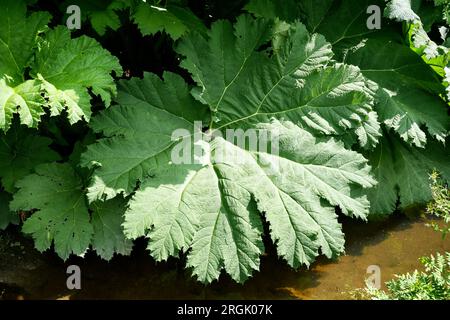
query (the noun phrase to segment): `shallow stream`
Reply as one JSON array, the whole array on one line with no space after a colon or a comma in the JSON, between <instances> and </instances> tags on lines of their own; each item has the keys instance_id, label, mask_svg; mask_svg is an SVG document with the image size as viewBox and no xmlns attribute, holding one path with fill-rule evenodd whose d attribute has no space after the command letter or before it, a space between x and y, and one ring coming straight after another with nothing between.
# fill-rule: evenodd
<instances>
[{"instance_id":1,"label":"shallow stream","mask_svg":"<svg viewBox=\"0 0 450 320\"><path fill-rule=\"evenodd\" d=\"M189 272L184 270L183 263L174 259L164 263L155 263L146 252L144 243L138 243L131 257L116 257L110 262L103 261L91 253L85 259L75 258L65 263L50 253L41 255L32 248L32 242L19 236L13 229L0 234L0 298L9 299L206 299L352 299L352 290L363 287L365 279L371 275L367 273L367 268L372 265L380 266L382 284L392 278L393 274L408 272L420 267L419 257L437 252L450 251L450 238L443 240L440 234L425 225L427 221L422 218L408 218L402 214L383 222L366 224L362 222L344 221L344 228L347 242L346 254L334 262L321 257L310 269L292 270L276 256L273 247L269 246L267 254L262 258L260 271L244 285L234 284L227 276L222 276L220 282L206 287L191 279ZM69 291L66 287L66 267L71 264L76 264L80 266L82 274L82 290Z\"/></svg>"}]
</instances>

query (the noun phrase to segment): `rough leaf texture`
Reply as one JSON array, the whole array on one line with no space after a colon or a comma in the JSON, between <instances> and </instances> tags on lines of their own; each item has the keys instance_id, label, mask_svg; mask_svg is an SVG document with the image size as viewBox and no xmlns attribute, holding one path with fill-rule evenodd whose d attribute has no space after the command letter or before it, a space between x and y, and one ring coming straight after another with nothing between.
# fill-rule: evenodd
<instances>
[{"instance_id":1,"label":"rough leaf texture","mask_svg":"<svg viewBox=\"0 0 450 320\"><path fill-rule=\"evenodd\" d=\"M91 243L100 256L109 260L115 252L126 254L130 252L131 246L120 231L120 225L123 220L122 216L124 208L123 202L116 198L112 203L108 202L92 205L92 220L89 212L81 178L69 164L42 164L35 169L35 173L27 176L15 185L19 189L10 205L12 210L17 211L21 210L26 211L39 210L24 222L23 232L33 235L36 248L40 251L46 251L53 243L56 253L65 261L71 254L83 255Z\"/></svg>"},{"instance_id":2,"label":"rough leaf texture","mask_svg":"<svg viewBox=\"0 0 450 320\"><path fill-rule=\"evenodd\" d=\"M411 0L392 0L387 3L385 10L385 15L391 19L394 19L398 21L405 21L414 22L420 19L418 15L413 11L412 7Z\"/></svg>"},{"instance_id":3,"label":"rough leaf texture","mask_svg":"<svg viewBox=\"0 0 450 320\"><path fill-rule=\"evenodd\" d=\"M199 100L208 104L213 112L214 128L253 126L256 123L269 121L271 117L284 118L318 133L328 135L343 135L348 129L356 131L369 121L376 127L378 123L368 115L372 110L373 94L358 69L351 66L337 64L329 66L332 55L331 47L321 35L310 34L302 24L275 26L264 20L254 20L242 15L234 26L224 20L213 25L207 39L197 33L189 36L179 44L178 51L187 57L182 64L192 75L199 87L197 92ZM273 56L258 50L273 33ZM241 89L252 86L251 92Z\"/></svg>"},{"instance_id":4,"label":"rough leaf texture","mask_svg":"<svg viewBox=\"0 0 450 320\"><path fill-rule=\"evenodd\" d=\"M408 1L391 1L387 8L384 1L327 1L325 5L318 8L315 1L294 1L301 9L300 16L310 31L321 33L332 45L336 58L340 61L358 66L365 77L371 80L377 92L375 99L375 110L386 129L385 134L389 136L381 139L381 145L375 151L365 154L370 158L373 172L379 183L368 194L371 201L371 213L388 215L395 210L398 197L400 197L400 207L404 208L413 204L424 203L430 199L430 191L427 178L434 168L439 168L445 174L448 161L448 147L444 144L450 130L450 125L446 102L441 98L445 92L439 76L439 69L433 69L421 56L425 46L418 49L407 46L399 34L399 26L388 20L382 19L382 30L371 30L367 28L367 9L369 5L377 5L386 11L386 15L392 18L396 17L402 21L418 19ZM260 4L248 6L249 10L260 16L265 16L262 0L253 0L249 3ZM287 21L292 21L300 17L295 14L286 14L280 17ZM440 65L441 61L431 60L429 64ZM442 144L436 147L435 139ZM399 138L408 143L403 145Z\"/></svg>"},{"instance_id":5,"label":"rough leaf texture","mask_svg":"<svg viewBox=\"0 0 450 320\"><path fill-rule=\"evenodd\" d=\"M402 43L402 41L391 28L388 21L382 21L384 27L380 31L368 29L366 25L367 15L365 10L369 4L376 4L369 1L360 1L356 3L350 0L334 1L332 8L319 25L314 26L314 30L325 35L326 39L333 43L333 50L347 63L359 66L363 74L378 85L377 110L380 120L387 126L395 130L406 141L419 147L423 147L427 144L425 127L432 136L443 143L450 130L450 122L448 121L445 102L438 96L444 92L444 88L432 68L413 51ZM307 12L306 16L314 17L313 12ZM384 8L381 2L379 7Z\"/></svg>"},{"instance_id":6,"label":"rough leaf texture","mask_svg":"<svg viewBox=\"0 0 450 320\"><path fill-rule=\"evenodd\" d=\"M116 88L111 73L121 75L122 71L117 59L104 49L93 39L83 36L72 40L70 32L66 27L60 26L53 30L48 31L47 24L50 18L47 13L35 13L27 17L26 4L21 1L1 0L0 5L8 18L0 27L0 129L9 130L14 112L18 114L22 123L30 127L36 127L47 107L52 115L57 115L66 109L70 123L76 123L82 119L89 121L91 113L89 89L94 94L99 96L108 107L112 96L116 94ZM27 66L31 68L30 74L31 80L26 71Z\"/></svg>"},{"instance_id":7,"label":"rough leaf texture","mask_svg":"<svg viewBox=\"0 0 450 320\"><path fill-rule=\"evenodd\" d=\"M368 197L371 203L371 213L378 215L385 215L389 214L395 210L397 199L400 200L400 209L404 209L415 204L426 203L432 198L431 191L429 187L429 174L434 170L439 171L444 179L450 179L450 152L448 147L444 148L438 143L434 141L428 143L425 149L416 148L405 143L391 133L386 132L375 152L368 156L373 169L374 176L379 181L379 185L368 192Z\"/></svg>"},{"instance_id":8,"label":"rough leaf texture","mask_svg":"<svg viewBox=\"0 0 450 320\"><path fill-rule=\"evenodd\" d=\"M338 205L346 215L365 219L369 211L369 203L362 190L371 187L377 182L369 175L370 167L362 156L330 138L313 136L336 135L350 133L356 141L355 131L362 127L372 111L372 92L356 67L332 64L330 46L321 36L309 34L302 24L289 25L282 30L267 21L241 16L235 26L223 21L214 24L207 38L195 32L181 42L177 50L187 57L182 63L191 73L198 86L191 93L183 78L166 72L162 80L152 74L145 74L144 78L121 82L116 106L103 112L91 122L95 131L106 137L90 146L82 157L82 164L96 169L88 196L91 201L111 198L120 193L133 194L123 225L126 236L132 239L142 236L149 238L148 249L157 261L188 251L187 264L200 281L208 283L218 278L223 268L235 281L244 282L259 266L259 257L263 252L261 214L269 223L271 237L277 246L278 253L294 268L312 263L320 252L331 258L343 252L344 238L333 207ZM267 150L255 150L214 135L230 128L244 128L271 133L273 139L279 142L279 154ZM173 156L195 148L203 143L206 156L200 164L193 164L194 154L189 154L188 163L176 163ZM196 121L202 121L204 126L208 125L210 136L194 126ZM257 50L264 44L270 44L273 51L269 53ZM195 141L196 137L202 138L204 142Z\"/></svg>"}]
</instances>

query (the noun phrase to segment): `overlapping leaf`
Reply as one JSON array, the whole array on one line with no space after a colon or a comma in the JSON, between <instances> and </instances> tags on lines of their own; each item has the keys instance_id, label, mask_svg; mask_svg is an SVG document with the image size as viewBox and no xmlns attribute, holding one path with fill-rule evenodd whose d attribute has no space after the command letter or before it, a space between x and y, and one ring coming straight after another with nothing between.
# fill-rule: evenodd
<instances>
[{"instance_id":1,"label":"overlapping leaf","mask_svg":"<svg viewBox=\"0 0 450 320\"><path fill-rule=\"evenodd\" d=\"M64 11L70 5L75 5L79 6L84 19L88 19L93 29L100 35L104 35L108 29L116 31L121 25L120 11L123 17L129 15L130 20L135 22L143 35L153 35L159 32L165 32L175 41L185 34L194 30L201 32L207 31L201 20L193 14L189 8L175 0L165 1L163 5L160 1L148 0L150 1L132 0L104 0L98 1L76 0L74 1L66 1L61 7Z\"/></svg>"},{"instance_id":2,"label":"overlapping leaf","mask_svg":"<svg viewBox=\"0 0 450 320\"><path fill-rule=\"evenodd\" d=\"M445 102L435 93L441 91L441 85L431 68L418 56L407 47L392 43L387 43L376 40L369 40L363 48L348 55L346 61L359 66L364 74L381 86L378 92L378 100L377 111L380 118L388 127L392 128L406 141L418 147L424 147L427 143L425 127L430 134L439 141L444 142L450 130L450 122L448 118Z\"/></svg>"},{"instance_id":3,"label":"overlapping leaf","mask_svg":"<svg viewBox=\"0 0 450 320\"><path fill-rule=\"evenodd\" d=\"M213 25L208 38L195 34L189 35L179 45L178 52L187 57L182 64L191 74L199 87L195 93L200 101L208 104L213 112L214 127L218 128L251 126L260 122L266 122L272 117L286 119L320 134L331 135L343 135L347 130L356 132L368 122L375 128L378 124L375 118L369 116L372 110L373 94L370 87L357 68L346 65L330 65L332 54L331 47L321 35L310 34L302 24L298 23L288 26L281 24L271 28L271 23L264 20L253 20L247 16L241 16L234 27L228 22L221 21ZM259 50L271 35L273 56ZM376 141L377 131L373 140L360 140L360 144ZM252 87L250 91L242 88Z\"/></svg>"},{"instance_id":4,"label":"overlapping leaf","mask_svg":"<svg viewBox=\"0 0 450 320\"><path fill-rule=\"evenodd\" d=\"M333 50L341 61L358 66L365 77L375 82L379 86L377 110L380 121L384 122L387 126L394 129L406 141L420 147L424 147L427 141L425 127L434 138L443 142L448 135L450 128L450 123L447 119L445 102L438 95L444 92L444 88L432 68L415 53L402 43L401 35L395 31L387 20L383 20L381 30L367 28L367 20L369 16L366 9L371 5L377 5L383 9L385 4L381 1L358 1L345 0L341 1L328 1L322 9L318 9L315 1L297 1L302 12L301 16L310 30L324 35L327 40L333 45ZM413 14L408 0L392 1L386 11L389 16L405 19ZM295 18L289 15L283 18L291 20ZM259 13L265 12L259 9ZM253 2L263 2L258 0Z\"/></svg>"},{"instance_id":5,"label":"overlapping leaf","mask_svg":"<svg viewBox=\"0 0 450 320\"><path fill-rule=\"evenodd\" d=\"M434 141L430 141L427 145L425 149L416 148L407 144L391 133L386 132L383 139L380 140L380 144L373 153L367 154L373 169L374 176L379 181L379 185L368 192L368 197L371 203L371 213L379 215L385 215L391 213L397 208L396 204L398 199L400 200L399 208L403 209L416 204L423 204L429 201L432 197L428 178L430 173L434 170L438 170L444 179L450 179L450 152L448 147L444 147L440 144Z\"/></svg>"},{"instance_id":6,"label":"overlapping leaf","mask_svg":"<svg viewBox=\"0 0 450 320\"><path fill-rule=\"evenodd\" d=\"M94 29L102 35L108 27L115 30L119 27L117 9L128 9L144 35L164 31L177 41L176 50L195 83L194 89L180 76L167 72L161 77L146 72L143 78L120 82L117 104L95 116L90 124L96 135L104 137L88 147L81 158L82 169L78 165L84 144L95 141L93 133L77 146L66 164L49 163L59 158L48 147L50 141L15 125L0 142L0 175L6 191L17 191L8 210L11 197L5 192L0 192L0 228L18 220L17 211L33 212L24 224L23 231L32 235L39 250L44 251L51 247L65 260L70 254L83 255L90 246L107 261L116 253L130 254L132 240L142 236L148 238L148 249L157 262L186 254L186 264L202 283L213 282L225 270L236 282L244 282L258 267L265 248L262 241L265 222L279 255L292 267L309 266L321 252L332 259L344 251L344 236L335 211L336 206L347 216L366 219L369 213L382 214L394 211L399 198L401 209L430 200L428 173L437 168L444 178L450 178L449 153L444 145L450 129L441 79L420 55L434 54L427 37L415 32L411 39L417 46L412 50L403 42L394 22L383 19L381 31L367 28L367 7L374 4L384 8L385 1L325 0L319 6L316 1L278 1L252 0L245 8L259 18L239 16L234 25L227 21L216 21L208 31L190 11L172 0L165 4L127 0L110 0L86 11ZM90 93L98 95L108 107L116 91L111 72L121 73L119 63L94 40L84 37L72 39L65 27L47 31L48 14L26 14L26 6L20 1L0 0L10 17L0 29L0 128L8 129L16 112L22 124L35 127L47 107L54 116L66 110L70 123L91 119ZM386 7L386 15L394 20L418 22L424 15L404 0L391 0ZM269 133L272 149L252 148L252 142L228 138L230 133L256 134L258 147L265 141L259 133ZM369 162L360 154L345 148L357 144L364 150ZM16 22L22 43L12 36L11 27ZM387 129L380 130L379 119Z\"/></svg>"},{"instance_id":7,"label":"overlapping leaf","mask_svg":"<svg viewBox=\"0 0 450 320\"><path fill-rule=\"evenodd\" d=\"M63 27L59 27L46 34L45 38L40 44L40 49L37 53L35 62L32 66L32 74L41 80L43 88L47 95L49 107L53 116L60 113L66 107L70 123L75 123L83 118L89 122L91 116L89 89L95 94L100 96L108 107L111 101L111 96L116 94L116 87L111 74L112 70L120 75L122 71L117 59L104 49L93 39L83 36L72 40L69 31Z\"/></svg>"},{"instance_id":8,"label":"overlapping leaf","mask_svg":"<svg viewBox=\"0 0 450 320\"><path fill-rule=\"evenodd\" d=\"M176 40L190 31L204 32L206 29L202 21L198 18L187 8L179 5L168 0L168 5L164 6L159 5L156 3L152 5L152 3L140 2L136 4L132 7L132 19L138 26L143 35L152 35L163 31L169 35L172 39Z\"/></svg>"},{"instance_id":9,"label":"overlapping leaf","mask_svg":"<svg viewBox=\"0 0 450 320\"><path fill-rule=\"evenodd\" d=\"M93 229L89 222L89 216L83 194L81 190L82 186L80 180L69 165L46 164L36 167L36 173L26 177L16 184L19 189L11 203L11 209L17 211L21 210L28 211L35 209L40 209L24 223L23 232L32 234L35 241L36 248L40 251L48 250L54 240L55 252L64 259L68 258L71 253L81 255L87 250L93 233Z\"/></svg>"},{"instance_id":10,"label":"overlapping leaf","mask_svg":"<svg viewBox=\"0 0 450 320\"><path fill-rule=\"evenodd\" d=\"M95 1L83 0L69 0L71 1L66 1L60 6L61 10L66 13L68 7L72 5L77 5L80 9L81 13L81 17L83 20L88 19L91 24L93 29L100 35L104 35L108 29L116 31L121 26L121 22L118 13L123 10L129 7L132 1L133 0L99 0Z\"/></svg>"},{"instance_id":11,"label":"overlapping leaf","mask_svg":"<svg viewBox=\"0 0 450 320\"><path fill-rule=\"evenodd\" d=\"M178 49L186 58L183 62L199 86L191 92L182 78L166 72L162 80L155 75L145 73L144 78L121 82L116 106L109 109L94 118L91 124L96 132L101 132L107 137L89 147L82 157L82 164L96 168L89 195L91 201L101 198L108 199L122 192L128 194L136 191L125 214L124 231L129 238L148 237L151 255L159 261L189 250L187 264L200 281L208 283L218 278L223 268L235 281L244 282L259 266L259 256L263 253L261 213L270 224L271 236L280 254L294 269L303 264L309 265L321 251L330 258L342 252L344 240L333 206L339 206L345 214L365 219L370 205L361 190L375 185L365 159L355 152L346 150L343 145L327 138L317 138L294 123L301 125L315 133L336 135L359 130L371 110L371 92L356 68L344 65L329 65L331 56L330 47L321 36L309 34L301 24L292 25L283 31L264 20L255 20L243 15L234 26L222 20L213 25L208 37L193 33L182 41ZM253 129L259 132L269 132L280 147L279 153L249 148L217 136L218 132L225 133L226 129ZM195 163L195 147L203 147L203 161ZM273 37L272 53L258 50ZM180 163L175 156L187 152L188 161ZM202 133L205 126L211 134ZM200 127L195 121L203 121Z\"/></svg>"},{"instance_id":12,"label":"overlapping leaf","mask_svg":"<svg viewBox=\"0 0 450 320\"><path fill-rule=\"evenodd\" d=\"M19 1L1 0L0 5L5 11L7 18L0 28L0 128L6 131L10 127L13 114L18 112L22 124L35 128L46 108L49 108L52 115L57 115L66 109L70 123L74 123L82 119L89 121L91 113L89 89L94 95L99 95L108 107L112 97L117 92L111 73L121 74L122 70L117 59L104 49L94 40L84 36L76 39L71 39L70 31L64 27L58 27L53 30L45 32L50 16L46 13L35 13L27 17L26 6L25 2Z\"/></svg>"},{"instance_id":13,"label":"overlapping leaf","mask_svg":"<svg viewBox=\"0 0 450 320\"><path fill-rule=\"evenodd\" d=\"M378 186L370 191L371 213L388 214L394 211L399 194L402 208L429 200L429 189L427 176L434 168L433 164L445 171L445 167L426 158L439 159L445 163L445 149L443 145L439 148L430 140L430 136L443 143L448 135L450 128L447 106L440 96L443 92L443 87L435 71L414 51L404 44L401 34L390 21L383 19L381 30L367 28L367 8L371 5L377 5L383 10L386 4L381 1L329 1L319 9L314 1L300 1L301 15L309 29L323 34L332 45L338 59L347 63L358 66L363 74L378 87L376 110L379 119L405 141L411 144L426 149L420 150L402 144L394 137L382 139L382 144L373 153L369 153L376 178L379 182ZM413 20L418 18L407 1L396 1L386 8L386 15L404 20L408 15ZM415 168L407 171L402 166L409 167L408 158L420 168L420 174L416 174ZM292 20L296 18L288 15L282 19ZM397 141L394 147L388 140ZM398 172L404 172L400 179ZM430 150L428 143L434 145Z\"/></svg>"},{"instance_id":14,"label":"overlapping leaf","mask_svg":"<svg viewBox=\"0 0 450 320\"><path fill-rule=\"evenodd\" d=\"M129 241L125 240L119 224L123 222L124 200L116 199L111 202L92 204L92 220L89 211L81 177L67 164L58 164L54 163L40 165L35 169L35 173L27 176L18 182L15 186L19 189L10 205L12 210L17 211L21 210L26 211L39 210L24 222L23 232L33 235L36 248L40 251L46 251L53 244L57 254L65 260L72 254L83 255L91 244L101 257L109 260L115 252L127 255L131 249Z\"/></svg>"},{"instance_id":15,"label":"overlapping leaf","mask_svg":"<svg viewBox=\"0 0 450 320\"><path fill-rule=\"evenodd\" d=\"M14 186L16 182L32 172L35 167L40 164L56 161L60 159L59 155L48 146L51 144L51 139L37 135L37 130L29 129L23 126L14 125L7 133L0 133L0 176L3 188L8 192L13 193L15 190Z\"/></svg>"},{"instance_id":16,"label":"overlapping leaf","mask_svg":"<svg viewBox=\"0 0 450 320\"><path fill-rule=\"evenodd\" d=\"M38 34L46 29L51 17L48 13L38 12L40 13L34 13L27 17L27 11L25 1L1 0L0 3L4 20L0 26L0 79L5 75L12 79L12 85L18 85L25 80L24 75L25 68L29 66L36 44Z\"/></svg>"},{"instance_id":17,"label":"overlapping leaf","mask_svg":"<svg viewBox=\"0 0 450 320\"><path fill-rule=\"evenodd\" d=\"M400 16L397 20L406 23L408 27L408 31L406 37L410 44L410 46L417 54L421 56L424 61L431 66L436 73L442 77L446 77L446 68L450 59L450 52L447 39L448 32L448 28L444 26L442 22L438 29L441 37L441 45L436 38L433 42L428 34L431 30L433 24L437 27L441 19L438 14L439 9L430 2L419 2L409 3L405 0L399 1L403 3L404 10L414 13L414 19L409 19L400 14L396 14L386 9L386 14L389 18L393 19ZM443 83L446 88L447 94L447 100L450 96L449 94L450 90L448 79L444 78Z\"/></svg>"}]
</instances>

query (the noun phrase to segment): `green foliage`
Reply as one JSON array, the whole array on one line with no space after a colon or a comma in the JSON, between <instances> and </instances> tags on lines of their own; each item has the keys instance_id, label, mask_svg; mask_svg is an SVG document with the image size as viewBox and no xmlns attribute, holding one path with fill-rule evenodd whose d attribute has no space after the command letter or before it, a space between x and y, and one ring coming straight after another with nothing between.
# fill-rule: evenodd
<instances>
[{"instance_id":1,"label":"green foliage","mask_svg":"<svg viewBox=\"0 0 450 320\"><path fill-rule=\"evenodd\" d=\"M435 169L440 171L446 177L450 177L450 164L448 160L450 156L448 149L443 147L440 143L434 141L430 141L424 150L419 149L403 142L396 136L391 133L386 132L376 149L372 152L366 154L373 168L373 173L380 186L372 189L368 191L368 198L371 203L371 211L376 214L383 215L388 215L396 209L396 203L399 198L399 208L404 209L414 204L425 203L432 198L432 190L429 186L429 182L427 178L430 172Z\"/></svg>"},{"instance_id":2,"label":"green foliage","mask_svg":"<svg viewBox=\"0 0 450 320\"><path fill-rule=\"evenodd\" d=\"M447 67L450 57L449 43L447 38L448 34L448 29L443 22L439 28L442 44L437 43L437 41L430 38L429 34L431 27L429 22L430 20L435 23L440 20L437 14L439 8L446 10L450 9L448 1L435 0L434 4L439 7L434 7L431 3L422 1L411 2L403 0L397 0L396 3L402 3L395 9L389 6L395 2L390 1L386 9L385 13L388 18L395 19L405 24L405 37L413 50L422 57L424 61L432 67L440 76L445 77L443 83L447 91L447 100L450 96L450 91L448 77L448 71ZM444 19L446 14L444 12Z\"/></svg>"},{"instance_id":3,"label":"green foliage","mask_svg":"<svg viewBox=\"0 0 450 320\"><path fill-rule=\"evenodd\" d=\"M99 35L104 35L109 28L114 31L118 30L121 25L121 23L119 15L120 11L123 11L129 7L133 1L131 0L99 0L95 1L85 0L73 0L69 1L64 1L60 9L66 14L66 9L71 5L76 5L80 7L82 20L84 21L89 20L92 27ZM64 17L68 19L68 16Z\"/></svg>"},{"instance_id":4,"label":"green foliage","mask_svg":"<svg viewBox=\"0 0 450 320\"><path fill-rule=\"evenodd\" d=\"M431 189L433 200L427 206L427 213L432 215L442 220L446 224L442 227L437 223L434 222L429 225L436 231L442 232L444 239L449 232L450 234L450 191L447 185L442 182L437 172L433 172L430 176L431 184Z\"/></svg>"},{"instance_id":5,"label":"green foliage","mask_svg":"<svg viewBox=\"0 0 450 320\"><path fill-rule=\"evenodd\" d=\"M177 50L186 57L181 64L192 74L199 87L193 89L196 100L191 96L187 85L180 77L166 72L163 81L153 74L146 74L144 78L121 82L117 101L120 106L109 109L93 119L92 128L108 137L91 146L82 157L82 163L97 168L88 193L89 200L108 199L121 192L128 194L135 192L125 216L124 233L132 240L143 235L149 238L149 249L156 260L163 260L192 248L188 255L188 265L201 282L210 282L218 278L223 267L237 282L244 282L259 265L259 256L263 253L260 214L264 214L271 227L271 235L278 248L278 253L294 268L311 263L319 253L319 249L330 258L343 251L343 235L331 205L340 207L345 214L365 219L370 205L361 190L375 185L364 158L332 140L316 138L299 126L305 127L319 135L341 135L349 131L363 145L377 139L363 134L365 121L370 121L372 99L370 91L357 69L341 64L332 64L330 45L317 35L310 35L302 24L286 25L282 32L267 21L241 16L233 27L228 21L214 23L208 38L194 32L182 40ZM210 162L204 165L175 165L170 163L172 151L178 143L170 138L175 129L185 129L188 134L194 134L194 120L208 120L210 131L223 131L230 128L253 128L277 133L281 145L279 157L235 146L219 137L209 142ZM273 54L256 50L265 43L271 43ZM279 163L279 171L274 173L263 163ZM228 52L218 55L225 47Z\"/></svg>"},{"instance_id":6,"label":"green foliage","mask_svg":"<svg viewBox=\"0 0 450 320\"><path fill-rule=\"evenodd\" d=\"M66 109L70 123L74 123L83 119L89 121L91 114L90 97L89 90L94 94L100 96L107 106L110 104L112 95L116 94L116 89L111 72L121 75L122 71L117 59L104 49L94 40L83 35L73 40L67 28L61 26L49 31L47 25L51 16L47 13L34 13L27 17L26 6L22 1L1 0L0 5L8 18L0 27L0 90L0 128L5 131L9 129L14 114L19 114L20 122L30 127L36 127L47 108L54 117Z\"/></svg>"},{"instance_id":7,"label":"green foliage","mask_svg":"<svg viewBox=\"0 0 450 320\"><path fill-rule=\"evenodd\" d=\"M450 300L450 252L443 255L438 253L434 256L421 258L421 262L424 266L424 271L415 270L414 272L396 276L393 280L389 280L386 284L388 291L379 290L372 287L368 287L365 292L366 297L375 300Z\"/></svg>"},{"instance_id":8,"label":"green foliage","mask_svg":"<svg viewBox=\"0 0 450 320\"><path fill-rule=\"evenodd\" d=\"M356 291L363 298L382 300L450 300L450 253L447 252L442 255L438 253L434 256L426 257L422 257L420 260L424 267L424 271L415 270L414 272L400 275L396 275L394 279L387 282L386 285L388 290L386 291L374 288L368 283L365 289ZM441 232L444 239L450 230L448 224L450 221L450 195L448 187L442 183L437 172L433 172L430 176L432 197L434 199L427 205L427 212L439 219L446 225L442 228L440 224L434 222L430 224L436 231Z\"/></svg>"},{"instance_id":9,"label":"green foliage","mask_svg":"<svg viewBox=\"0 0 450 320\"><path fill-rule=\"evenodd\" d=\"M120 12L124 12L124 16L128 16L138 27L143 35L153 35L159 32L166 32L174 41L191 30L202 32L207 31L204 25L183 3L183 1L173 0L164 1L156 0L145 1L139 0L105 0L99 1L78 0L74 1L66 1L60 8L66 8L70 5L79 5L84 20L89 20L93 28L99 35L103 36L109 28L114 31L119 29L121 25Z\"/></svg>"},{"instance_id":10,"label":"green foliage","mask_svg":"<svg viewBox=\"0 0 450 320\"><path fill-rule=\"evenodd\" d=\"M33 235L36 248L40 251L46 251L54 242L54 249L61 258L66 259L72 254L81 255L85 253L91 243L93 247L103 258L108 259L112 257L113 252L128 254L131 248L129 242L124 237L120 229L121 218L125 209L124 202L117 199L107 202L93 204L90 211L86 200L83 185L83 180L79 173L68 164L53 164L40 164L32 174L19 181L15 186L20 190L14 194L14 198L10 205L11 209L15 211L28 211L38 209L35 213L25 221L22 232Z\"/></svg>"},{"instance_id":11,"label":"green foliage","mask_svg":"<svg viewBox=\"0 0 450 320\"><path fill-rule=\"evenodd\" d=\"M188 9L178 4L178 1L166 1L169 3L165 6L161 6L156 3L152 5L147 3L142 2L132 9L132 19L138 26L143 35L152 35L158 32L165 32L174 40L176 40L190 31L206 32L206 29L203 23Z\"/></svg>"},{"instance_id":12,"label":"green foliage","mask_svg":"<svg viewBox=\"0 0 450 320\"><path fill-rule=\"evenodd\" d=\"M19 219L18 214L13 211L12 212L9 208L9 203L12 199L11 195L3 191L0 191L0 230L4 230L8 225L13 224L17 224L19 223Z\"/></svg>"},{"instance_id":13,"label":"green foliage","mask_svg":"<svg viewBox=\"0 0 450 320\"><path fill-rule=\"evenodd\" d=\"M3 188L9 193L13 193L15 190L14 186L16 182L32 172L35 167L40 164L59 160L60 156L48 146L52 143L51 139L37 135L35 130L27 128L23 126L14 126L6 133L0 133L0 175Z\"/></svg>"},{"instance_id":14,"label":"green foliage","mask_svg":"<svg viewBox=\"0 0 450 320\"><path fill-rule=\"evenodd\" d=\"M433 0L435 6L437 6L441 11L442 9L442 17L446 22L449 26L450 24L450 2L447 0Z\"/></svg>"},{"instance_id":15,"label":"green foliage","mask_svg":"<svg viewBox=\"0 0 450 320\"><path fill-rule=\"evenodd\" d=\"M332 45L335 56L340 61L358 66L362 74L373 83L376 89L375 110L385 129L383 140L374 152L366 152L379 184L368 192L372 214L385 215L390 214L397 206L398 197L402 209L417 203L425 203L431 199L431 194L426 177L435 169L439 170L445 179L450 178L450 169L447 160L450 154L448 148L430 141L431 137L444 145L450 131L450 123L447 112L448 104L442 97L446 90L442 83L442 79L418 53L406 46L394 23L388 20L382 20L382 30L371 30L367 28L367 6L375 4L384 7L383 1L353 1L349 0L337 1L329 0L320 8L315 5L314 1L302 1L290 0L300 8L302 20L309 29L324 35ZM391 1L386 8L385 14L390 17L405 20L413 20L418 18L407 1ZM265 16L262 0L252 0L247 7L257 15ZM288 22L298 18L290 11L280 17ZM412 174L410 170L405 170L414 162L414 172L418 167L421 174ZM275 1L271 3L281 6L281 2ZM402 138L407 144L401 143L398 138Z\"/></svg>"},{"instance_id":16,"label":"green foliage","mask_svg":"<svg viewBox=\"0 0 450 320\"><path fill-rule=\"evenodd\" d=\"M74 38L65 26L48 27L52 15L39 11L40 3L32 0L33 14L27 8L28 1L0 0L0 7L8 18L0 26L0 126L4 132L0 138L0 228L19 222L17 211L23 219L23 232L32 236L40 252L52 247L63 260L73 254L82 256L90 247L107 261L117 254L130 254L132 239L147 237L150 254L158 261L185 255L187 265L202 283L213 282L225 270L236 282L243 282L259 268L260 256L264 253L263 236L273 241L279 256L294 268L310 265L320 253L332 259L344 251L344 237L337 213L365 220L376 214L386 215L444 194L435 184L430 188L426 177L435 169L445 181L450 178L448 139L450 128L448 109L450 74L447 67L449 50L444 28L441 43L431 35L432 27L444 27L443 15L448 3L427 1L337 0L314 1L310 0L250 0L242 10L251 13L220 20L210 14L218 4L213 0L201 4L184 1L140 1L136 0L70 1L81 7L82 21L89 22L103 44L84 35ZM230 130L267 132L280 144L276 154L225 138ZM375 4L385 8L381 31L367 28L367 6ZM143 77L115 81L123 72L118 60L101 46L105 46L121 58L124 69L135 68ZM192 164L175 162L172 155L199 148L205 155L188 154ZM146 47L156 48L164 65L153 66ZM441 216L446 208L441 198L428 209ZM401 280L405 282L438 281L417 274ZM442 257L429 262L430 270L443 270ZM51 14L57 18L66 15L67 1ZM136 38L123 41L123 37L138 37L139 48L127 48ZM134 22L142 33L128 31ZM73 34L93 33L89 27ZM132 60L136 56L144 57L145 62Z\"/></svg>"}]
</instances>

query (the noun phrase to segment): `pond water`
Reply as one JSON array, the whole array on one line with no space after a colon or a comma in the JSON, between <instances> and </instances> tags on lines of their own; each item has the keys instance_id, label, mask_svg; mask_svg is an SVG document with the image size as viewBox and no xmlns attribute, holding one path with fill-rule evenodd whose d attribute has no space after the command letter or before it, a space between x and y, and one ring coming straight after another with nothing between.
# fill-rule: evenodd
<instances>
[{"instance_id":1,"label":"pond water","mask_svg":"<svg viewBox=\"0 0 450 320\"><path fill-rule=\"evenodd\" d=\"M144 249L146 244L138 243L131 257L116 257L110 262L104 262L91 253L85 259L75 258L65 263L52 254L41 255L33 250L31 240L20 238L14 230L0 234L0 297L7 299L253 299L348 299L352 297L351 291L364 286L364 279L371 275L365 272L370 265L380 266L382 283L392 278L393 274L408 272L420 267L419 257L437 252L450 251L450 238L442 239L441 235L425 225L427 221L423 218L409 218L403 215L398 215L383 222L371 223L344 221L344 230L346 234L346 254L333 262L322 257L307 270L292 271L282 260L277 258L274 248L269 245L261 263L261 271L243 285L236 284L226 276L222 276L220 282L206 287L191 279L188 271L183 268L184 263L174 259L164 263L155 263ZM66 287L66 267L71 264L76 264L80 266L82 274L82 290L69 291Z\"/></svg>"}]
</instances>

